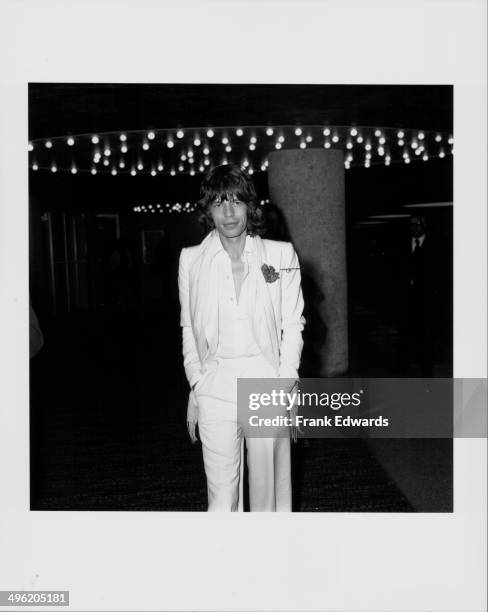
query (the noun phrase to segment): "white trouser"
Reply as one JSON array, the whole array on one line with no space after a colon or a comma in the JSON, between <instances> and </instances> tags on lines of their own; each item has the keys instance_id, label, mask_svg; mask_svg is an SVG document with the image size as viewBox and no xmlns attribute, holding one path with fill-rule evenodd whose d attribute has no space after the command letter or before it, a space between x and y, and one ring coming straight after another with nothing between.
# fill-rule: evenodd
<instances>
[{"instance_id":1,"label":"white trouser","mask_svg":"<svg viewBox=\"0 0 488 612\"><path fill-rule=\"evenodd\" d=\"M237 378L276 378L274 370L262 355L253 357L226 359L217 358L198 384L195 390L198 406L198 424L208 488L208 511L243 511L243 429L237 418ZM291 511L290 437L264 438L246 437L250 511L277 512Z\"/></svg>"}]
</instances>

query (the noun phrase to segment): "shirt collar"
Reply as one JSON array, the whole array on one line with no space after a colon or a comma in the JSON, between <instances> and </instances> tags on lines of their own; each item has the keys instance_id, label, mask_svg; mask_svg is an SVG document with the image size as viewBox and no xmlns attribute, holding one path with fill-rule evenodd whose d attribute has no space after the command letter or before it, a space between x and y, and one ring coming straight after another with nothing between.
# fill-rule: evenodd
<instances>
[{"instance_id":1,"label":"shirt collar","mask_svg":"<svg viewBox=\"0 0 488 612\"><path fill-rule=\"evenodd\" d=\"M214 229L211 236L210 241L209 247L211 255L215 255L220 252L225 250L223 246L219 236L218 231ZM244 253L252 253L255 249L255 244L254 237L247 234L244 249Z\"/></svg>"},{"instance_id":2,"label":"shirt collar","mask_svg":"<svg viewBox=\"0 0 488 612\"><path fill-rule=\"evenodd\" d=\"M412 237L412 242L411 240L412 247L415 246L417 238L419 242L419 245L422 246L426 236L426 234L425 233L418 237L419 238Z\"/></svg>"}]
</instances>

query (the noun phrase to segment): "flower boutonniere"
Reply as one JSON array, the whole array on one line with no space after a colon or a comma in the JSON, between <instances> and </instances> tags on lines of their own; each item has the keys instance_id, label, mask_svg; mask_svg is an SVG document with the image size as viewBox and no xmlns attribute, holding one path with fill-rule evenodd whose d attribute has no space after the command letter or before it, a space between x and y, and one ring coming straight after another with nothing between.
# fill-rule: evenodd
<instances>
[{"instance_id":1,"label":"flower boutonniere","mask_svg":"<svg viewBox=\"0 0 488 612\"><path fill-rule=\"evenodd\" d=\"M268 266L267 264L263 264L261 267L262 272L266 282L268 283L272 283L276 281L279 277L279 272L277 272L273 266Z\"/></svg>"}]
</instances>

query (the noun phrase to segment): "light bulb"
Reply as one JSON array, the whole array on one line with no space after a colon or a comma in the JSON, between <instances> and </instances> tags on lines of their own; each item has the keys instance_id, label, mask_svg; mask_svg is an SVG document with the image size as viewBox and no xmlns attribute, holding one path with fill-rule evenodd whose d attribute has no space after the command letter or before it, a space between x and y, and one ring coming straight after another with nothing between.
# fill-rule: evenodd
<instances>
[{"instance_id":1,"label":"light bulb","mask_svg":"<svg viewBox=\"0 0 488 612\"><path fill-rule=\"evenodd\" d=\"M104 166L108 166L110 162L109 161L108 159L105 159L103 163Z\"/></svg>"},{"instance_id":2,"label":"light bulb","mask_svg":"<svg viewBox=\"0 0 488 612\"><path fill-rule=\"evenodd\" d=\"M210 161L209 159L205 159L204 161L204 165L206 166L210 165Z\"/></svg>"},{"instance_id":3,"label":"light bulb","mask_svg":"<svg viewBox=\"0 0 488 612\"><path fill-rule=\"evenodd\" d=\"M229 145L225 147L225 151L227 152L231 152L232 151L232 147Z\"/></svg>"},{"instance_id":4,"label":"light bulb","mask_svg":"<svg viewBox=\"0 0 488 612\"><path fill-rule=\"evenodd\" d=\"M214 131L212 129L208 129L206 133L207 137L212 138L214 135Z\"/></svg>"},{"instance_id":5,"label":"light bulb","mask_svg":"<svg viewBox=\"0 0 488 612\"><path fill-rule=\"evenodd\" d=\"M257 142L257 138L253 136L253 137L250 138L250 142L253 144L255 144Z\"/></svg>"},{"instance_id":6,"label":"light bulb","mask_svg":"<svg viewBox=\"0 0 488 612\"><path fill-rule=\"evenodd\" d=\"M143 143L142 147L144 150L148 150L149 149L149 145L146 141L145 143Z\"/></svg>"},{"instance_id":7,"label":"light bulb","mask_svg":"<svg viewBox=\"0 0 488 612\"><path fill-rule=\"evenodd\" d=\"M334 135L332 139L333 142L336 143L339 141L339 136L335 135Z\"/></svg>"},{"instance_id":8,"label":"light bulb","mask_svg":"<svg viewBox=\"0 0 488 612\"><path fill-rule=\"evenodd\" d=\"M185 154L183 154L180 156L180 160L182 161L186 161L187 158Z\"/></svg>"},{"instance_id":9,"label":"light bulb","mask_svg":"<svg viewBox=\"0 0 488 612\"><path fill-rule=\"evenodd\" d=\"M312 136L308 135L310 136L307 136L305 140L309 143L312 142Z\"/></svg>"},{"instance_id":10,"label":"light bulb","mask_svg":"<svg viewBox=\"0 0 488 612\"><path fill-rule=\"evenodd\" d=\"M357 140L357 143L361 144L363 141L364 140L362 136L358 136L356 140Z\"/></svg>"},{"instance_id":11,"label":"light bulb","mask_svg":"<svg viewBox=\"0 0 488 612\"><path fill-rule=\"evenodd\" d=\"M227 137L223 137L221 141L223 143L221 144L227 145L229 143L229 139Z\"/></svg>"},{"instance_id":12,"label":"light bulb","mask_svg":"<svg viewBox=\"0 0 488 612\"><path fill-rule=\"evenodd\" d=\"M123 153L127 153L128 149L127 146L123 145L122 147L121 145L121 152Z\"/></svg>"},{"instance_id":13,"label":"light bulb","mask_svg":"<svg viewBox=\"0 0 488 612\"><path fill-rule=\"evenodd\" d=\"M370 151L372 147L373 146L369 143L368 142L365 146L365 150Z\"/></svg>"},{"instance_id":14,"label":"light bulb","mask_svg":"<svg viewBox=\"0 0 488 612\"><path fill-rule=\"evenodd\" d=\"M453 138L452 136L448 138L448 144L453 144Z\"/></svg>"},{"instance_id":15,"label":"light bulb","mask_svg":"<svg viewBox=\"0 0 488 612\"><path fill-rule=\"evenodd\" d=\"M378 128L374 133L375 137L379 138L381 136L381 132Z\"/></svg>"},{"instance_id":16,"label":"light bulb","mask_svg":"<svg viewBox=\"0 0 488 612\"><path fill-rule=\"evenodd\" d=\"M250 144L249 146L249 150L254 151L256 148L257 147L253 144Z\"/></svg>"},{"instance_id":17,"label":"light bulb","mask_svg":"<svg viewBox=\"0 0 488 612\"><path fill-rule=\"evenodd\" d=\"M416 149L418 147L418 143L415 141L411 142L411 145L410 145L412 149Z\"/></svg>"},{"instance_id":18,"label":"light bulb","mask_svg":"<svg viewBox=\"0 0 488 612\"><path fill-rule=\"evenodd\" d=\"M380 137L382 138L379 138L379 144L383 145L384 144L386 143L386 139L384 137Z\"/></svg>"},{"instance_id":19,"label":"light bulb","mask_svg":"<svg viewBox=\"0 0 488 612\"><path fill-rule=\"evenodd\" d=\"M176 135L178 139L182 139L184 137L184 133L183 130L178 130L176 134Z\"/></svg>"},{"instance_id":20,"label":"light bulb","mask_svg":"<svg viewBox=\"0 0 488 612\"><path fill-rule=\"evenodd\" d=\"M409 157L408 152L404 152L403 154L403 158L405 159Z\"/></svg>"},{"instance_id":21,"label":"light bulb","mask_svg":"<svg viewBox=\"0 0 488 612\"><path fill-rule=\"evenodd\" d=\"M92 135L91 142L94 144L98 144L99 142L99 137L95 135L93 137ZM121 138L122 140L122 137Z\"/></svg>"},{"instance_id":22,"label":"light bulb","mask_svg":"<svg viewBox=\"0 0 488 612\"><path fill-rule=\"evenodd\" d=\"M263 173L266 169L266 167L263 163L261 166L261 171L263 171Z\"/></svg>"},{"instance_id":23,"label":"light bulb","mask_svg":"<svg viewBox=\"0 0 488 612\"><path fill-rule=\"evenodd\" d=\"M36 163L35 162L32 166L32 170L37 171L38 169L38 164Z\"/></svg>"},{"instance_id":24,"label":"light bulb","mask_svg":"<svg viewBox=\"0 0 488 612\"><path fill-rule=\"evenodd\" d=\"M280 142L278 142L275 144L275 148L279 150L279 148L280 150L282 146Z\"/></svg>"},{"instance_id":25,"label":"light bulb","mask_svg":"<svg viewBox=\"0 0 488 612\"><path fill-rule=\"evenodd\" d=\"M365 160L370 160L372 156L371 153L366 153L365 158L367 159Z\"/></svg>"},{"instance_id":26,"label":"light bulb","mask_svg":"<svg viewBox=\"0 0 488 612\"><path fill-rule=\"evenodd\" d=\"M140 171L144 170L143 169L143 165L144 164L140 163L137 165L137 169Z\"/></svg>"},{"instance_id":27,"label":"light bulb","mask_svg":"<svg viewBox=\"0 0 488 612\"><path fill-rule=\"evenodd\" d=\"M117 171L114 167L114 169L112 169L111 173L113 176L117 175Z\"/></svg>"},{"instance_id":28,"label":"light bulb","mask_svg":"<svg viewBox=\"0 0 488 612\"><path fill-rule=\"evenodd\" d=\"M439 153L439 157L441 158L444 158L445 157L445 153L446 152L442 151Z\"/></svg>"},{"instance_id":29,"label":"light bulb","mask_svg":"<svg viewBox=\"0 0 488 612\"><path fill-rule=\"evenodd\" d=\"M155 133L153 131L149 131L151 132L148 132L147 137L149 140L153 140L155 137Z\"/></svg>"},{"instance_id":30,"label":"light bulb","mask_svg":"<svg viewBox=\"0 0 488 612\"><path fill-rule=\"evenodd\" d=\"M175 176L176 174L175 170L173 168L170 172L171 177L172 176Z\"/></svg>"},{"instance_id":31,"label":"light bulb","mask_svg":"<svg viewBox=\"0 0 488 612\"><path fill-rule=\"evenodd\" d=\"M57 168L54 164L52 167L51 165L51 172L55 173L56 171L57 173Z\"/></svg>"},{"instance_id":32,"label":"light bulb","mask_svg":"<svg viewBox=\"0 0 488 612\"><path fill-rule=\"evenodd\" d=\"M91 174L94 175L98 174L97 173L97 172L96 168L92 168L91 170Z\"/></svg>"},{"instance_id":33,"label":"light bulb","mask_svg":"<svg viewBox=\"0 0 488 612\"><path fill-rule=\"evenodd\" d=\"M152 169L150 173L151 175L152 176L156 176L157 174L157 173L153 168L153 171Z\"/></svg>"},{"instance_id":34,"label":"light bulb","mask_svg":"<svg viewBox=\"0 0 488 612\"><path fill-rule=\"evenodd\" d=\"M137 174L135 169L132 169L130 174L133 176L135 176Z\"/></svg>"},{"instance_id":35,"label":"light bulb","mask_svg":"<svg viewBox=\"0 0 488 612\"><path fill-rule=\"evenodd\" d=\"M184 167L183 165L179 165L178 168L179 171L182 172L184 171Z\"/></svg>"},{"instance_id":36,"label":"light bulb","mask_svg":"<svg viewBox=\"0 0 488 612\"><path fill-rule=\"evenodd\" d=\"M45 147L49 149L52 148L52 142L50 141L46 141L45 143Z\"/></svg>"},{"instance_id":37,"label":"light bulb","mask_svg":"<svg viewBox=\"0 0 488 612\"><path fill-rule=\"evenodd\" d=\"M404 163L409 164L410 162L410 158L405 158L404 161Z\"/></svg>"},{"instance_id":38,"label":"light bulb","mask_svg":"<svg viewBox=\"0 0 488 612\"><path fill-rule=\"evenodd\" d=\"M241 128L237 128L239 129L236 129L236 135L240 137L241 136L243 135L243 130Z\"/></svg>"},{"instance_id":39,"label":"light bulb","mask_svg":"<svg viewBox=\"0 0 488 612\"><path fill-rule=\"evenodd\" d=\"M329 128L325 128L323 131L323 135L325 136L329 136L331 132Z\"/></svg>"},{"instance_id":40,"label":"light bulb","mask_svg":"<svg viewBox=\"0 0 488 612\"><path fill-rule=\"evenodd\" d=\"M422 132L419 132L417 136L419 140L423 140L425 136L426 135Z\"/></svg>"},{"instance_id":41,"label":"light bulb","mask_svg":"<svg viewBox=\"0 0 488 612\"><path fill-rule=\"evenodd\" d=\"M302 135L302 131L301 128L296 128L294 132L296 136L298 136Z\"/></svg>"},{"instance_id":42,"label":"light bulb","mask_svg":"<svg viewBox=\"0 0 488 612\"><path fill-rule=\"evenodd\" d=\"M379 156L383 156L384 154L384 149L381 145L379 148L378 146L378 154Z\"/></svg>"},{"instance_id":43,"label":"light bulb","mask_svg":"<svg viewBox=\"0 0 488 612\"><path fill-rule=\"evenodd\" d=\"M104 155L106 156L110 156L111 154L111 150L109 148L105 148L104 151Z\"/></svg>"},{"instance_id":44,"label":"light bulb","mask_svg":"<svg viewBox=\"0 0 488 612\"><path fill-rule=\"evenodd\" d=\"M119 137L122 142L125 142L127 140L127 136L126 135L122 133ZM97 138L97 143L98 141L98 137L95 136L94 138ZM92 141L93 143L93 138Z\"/></svg>"},{"instance_id":45,"label":"light bulb","mask_svg":"<svg viewBox=\"0 0 488 612\"><path fill-rule=\"evenodd\" d=\"M402 146L404 145L404 141L405 140L401 139L399 140L398 141L398 146Z\"/></svg>"},{"instance_id":46,"label":"light bulb","mask_svg":"<svg viewBox=\"0 0 488 612\"><path fill-rule=\"evenodd\" d=\"M74 139L75 138L69 137L67 140L68 147L69 146L73 146L75 142Z\"/></svg>"},{"instance_id":47,"label":"light bulb","mask_svg":"<svg viewBox=\"0 0 488 612\"><path fill-rule=\"evenodd\" d=\"M161 172L164 169L163 164L160 163L159 165L158 163L157 170Z\"/></svg>"},{"instance_id":48,"label":"light bulb","mask_svg":"<svg viewBox=\"0 0 488 612\"><path fill-rule=\"evenodd\" d=\"M193 176L195 175L195 173L194 169L191 169L190 171L190 175Z\"/></svg>"},{"instance_id":49,"label":"light bulb","mask_svg":"<svg viewBox=\"0 0 488 612\"><path fill-rule=\"evenodd\" d=\"M307 148L306 147L306 142L302 141L300 144L300 148L303 149Z\"/></svg>"},{"instance_id":50,"label":"light bulb","mask_svg":"<svg viewBox=\"0 0 488 612\"><path fill-rule=\"evenodd\" d=\"M441 142L442 138L443 137L439 134L437 134L435 138L436 143L437 142Z\"/></svg>"},{"instance_id":51,"label":"light bulb","mask_svg":"<svg viewBox=\"0 0 488 612\"><path fill-rule=\"evenodd\" d=\"M351 136L355 136L359 133L358 132L356 128L352 128L350 131Z\"/></svg>"},{"instance_id":52,"label":"light bulb","mask_svg":"<svg viewBox=\"0 0 488 612\"><path fill-rule=\"evenodd\" d=\"M346 145L347 150L348 149L352 149L353 148L353 144L350 142L349 141Z\"/></svg>"},{"instance_id":53,"label":"light bulb","mask_svg":"<svg viewBox=\"0 0 488 612\"><path fill-rule=\"evenodd\" d=\"M77 171L76 167L72 167L71 169L71 173L74 174L78 173L77 172Z\"/></svg>"},{"instance_id":54,"label":"light bulb","mask_svg":"<svg viewBox=\"0 0 488 612\"><path fill-rule=\"evenodd\" d=\"M275 131L271 128L269 128L266 130L266 134L269 136L272 136L274 132Z\"/></svg>"},{"instance_id":55,"label":"light bulb","mask_svg":"<svg viewBox=\"0 0 488 612\"><path fill-rule=\"evenodd\" d=\"M283 143L285 141L285 137L283 136L279 136L278 141L278 142Z\"/></svg>"},{"instance_id":56,"label":"light bulb","mask_svg":"<svg viewBox=\"0 0 488 612\"><path fill-rule=\"evenodd\" d=\"M125 164L122 160L119 164L119 166L121 169L125 168Z\"/></svg>"},{"instance_id":57,"label":"light bulb","mask_svg":"<svg viewBox=\"0 0 488 612\"><path fill-rule=\"evenodd\" d=\"M28 146L28 151L33 151L34 147L32 143L29 143Z\"/></svg>"},{"instance_id":58,"label":"light bulb","mask_svg":"<svg viewBox=\"0 0 488 612\"><path fill-rule=\"evenodd\" d=\"M400 139L402 139L404 136L404 132L402 131L398 131L397 133L397 137Z\"/></svg>"},{"instance_id":59,"label":"light bulb","mask_svg":"<svg viewBox=\"0 0 488 612\"><path fill-rule=\"evenodd\" d=\"M329 148L331 147L331 143L328 141L327 140L324 144L324 148L328 149Z\"/></svg>"},{"instance_id":60,"label":"light bulb","mask_svg":"<svg viewBox=\"0 0 488 612\"><path fill-rule=\"evenodd\" d=\"M199 145L200 147L201 141L201 140L197 138L192 142L194 142L194 146L198 147Z\"/></svg>"},{"instance_id":61,"label":"light bulb","mask_svg":"<svg viewBox=\"0 0 488 612\"><path fill-rule=\"evenodd\" d=\"M422 161L427 161L429 158L427 154L424 154L422 158L424 160Z\"/></svg>"},{"instance_id":62,"label":"light bulb","mask_svg":"<svg viewBox=\"0 0 488 612\"><path fill-rule=\"evenodd\" d=\"M204 172L204 166L202 165L199 166L199 171L202 172Z\"/></svg>"},{"instance_id":63,"label":"light bulb","mask_svg":"<svg viewBox=\"0 0 488 612\"><path fill-rule=\"evenodd\" d=\"M254 172L253 168L249 168L248 172L251 176Z\"/></svg>"},{"instance_id":64,"label":"light bulb","mask_svg":"<svg viewBox=\"0 0 488 612\"><path fill-rule=\"evenodd\" d=\"M170 149L174 147L174 141L170 139L169 139L166 144L167 148L171 148Z\"/></svg>"},{"instance_id":65,"label":"light bulb","mask_svg":"<svg viewBox=\"0 0 488 612\"><path fill-rule=\"evenodd\" d=\"M208 148L209 147L205 147L203 150L203 154L205 155L209 155L210 152Z\"/></svg>"}]
</instances>

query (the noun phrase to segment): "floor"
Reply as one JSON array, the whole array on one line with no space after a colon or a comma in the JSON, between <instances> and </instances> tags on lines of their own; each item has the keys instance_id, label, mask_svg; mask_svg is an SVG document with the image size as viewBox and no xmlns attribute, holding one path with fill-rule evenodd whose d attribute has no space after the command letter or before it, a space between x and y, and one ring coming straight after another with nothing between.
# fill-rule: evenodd
<instances>
[{"instance_id":1,"label":"floor","mask_svg":"<svg viewBox=\"0 0 488 612\"><path fill-rule=\"evenodd\" d=\"M31 364L31 508L35 510L89 510L206 511L206 488L199 443L192 445L187 435L185 419L188 388L182 368L177 308L154 303L135 311L111 310L73 313L44 322L45 346ZM292 450L294 510L302 512L413 512L418 510L382 466L373 451L363 440L312 439L297 441ZM351 318L351 329L360 329L352 356L353 367L357 368L363 351L368 350L361 376L385 375L385 367L395 349L395 332L386 326L374 328L374 316L359 309ZM447 478L441 498L433 501L432 510L449 511L452 504L452 479ZM448 446L439 455L440 466L449 477L452 458Z\"/></svg>"}]
</instances>

